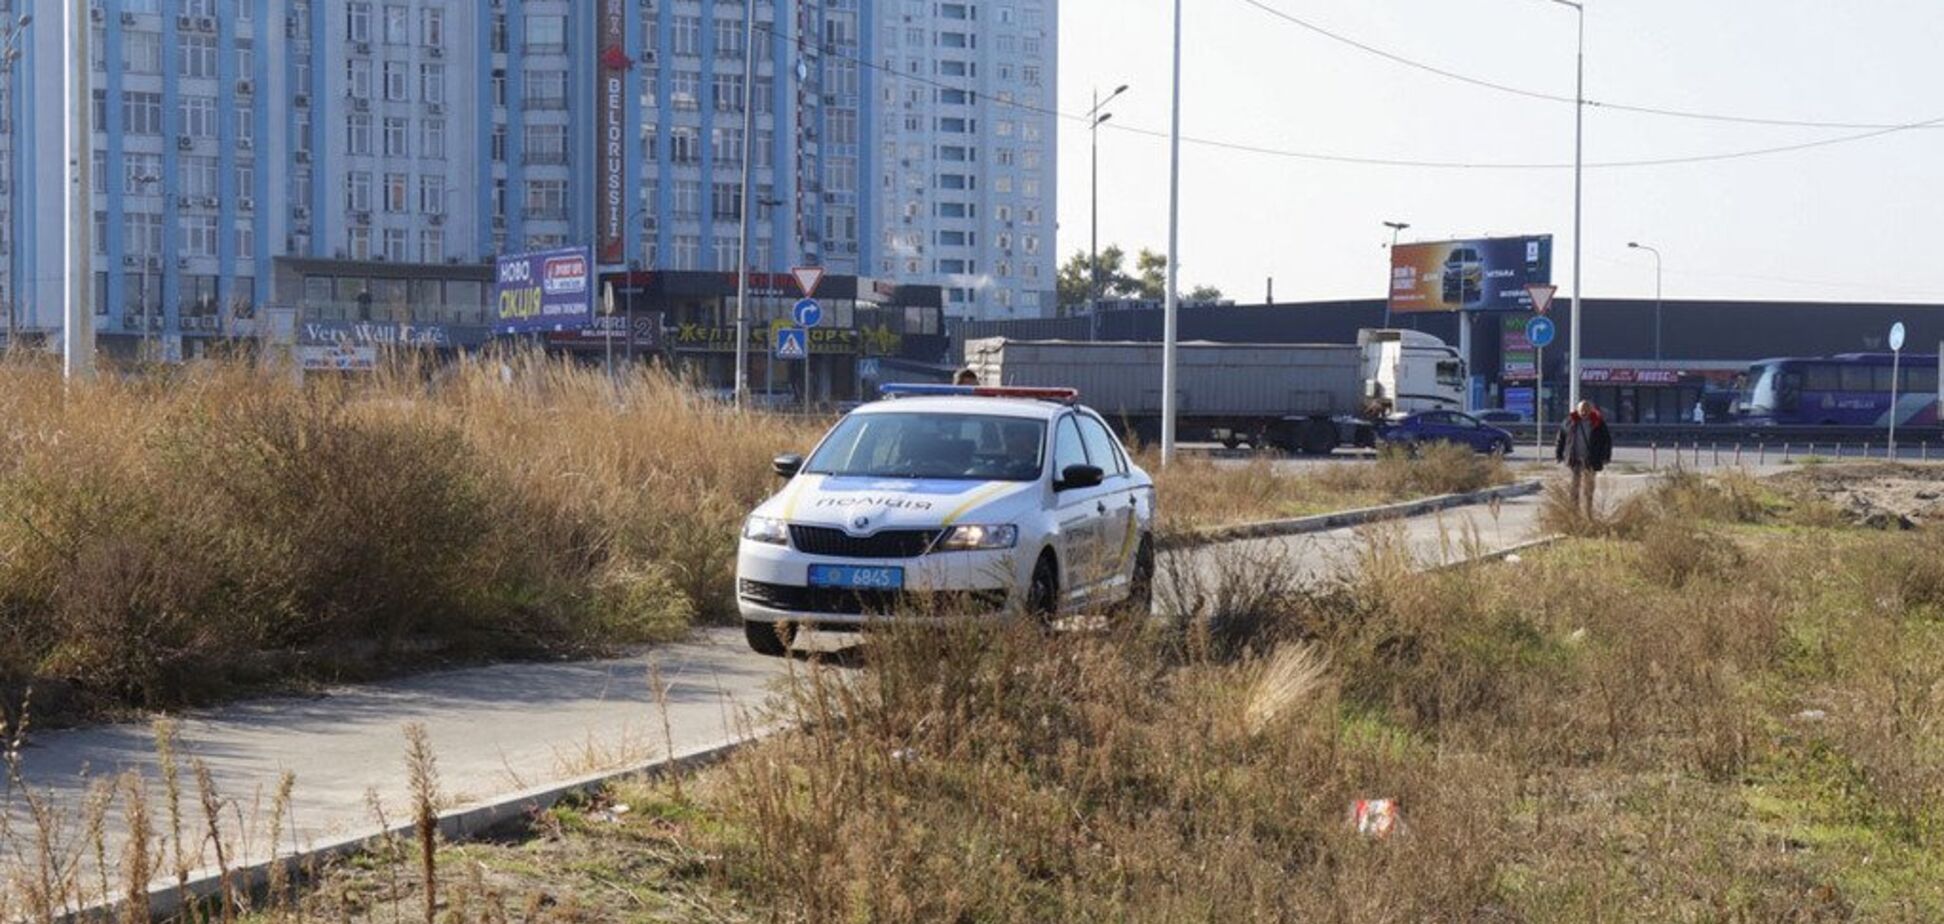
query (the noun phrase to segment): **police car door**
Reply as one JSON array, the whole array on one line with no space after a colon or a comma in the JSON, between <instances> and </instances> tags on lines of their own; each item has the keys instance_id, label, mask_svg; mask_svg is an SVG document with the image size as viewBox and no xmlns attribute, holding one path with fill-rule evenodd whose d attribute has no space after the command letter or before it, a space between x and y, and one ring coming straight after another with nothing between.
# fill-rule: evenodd
<instances>
[{"instance_id":1,"label":"police car door","mask_svg":"<svg viewBox=\"0 0 1944 924\"><path fill-rule=\"evenodd\" d=\"M1058 548L1063 577L1064 600L1070 601L1088 595L1103 576L1101 560L1103 517L1100 507L1107 485L1079 487L1055 491L1055 514L1059 529ZM1053 447L1053 482L1057 490L1063 472L1070 466L1090 464L1076 414L1068 413L1059 418L1055 428Z\"/></svg>"},{"instance_id":2,"label":"police car door","mask_svg":"<svg viewBox=\"0 0 1944 924\"><path fill-rule=\"evenodd\" d=\"M1104 477L1095 508L1100 517L1100 579L1103 591L1131 578L1135 542L1138 538L1136 500L1126 462L1117 448L1117 441L1102 422L1090 415L1077 413L1078 422L1091 464L1102 469Z\"/></svg>"}]
</instances>

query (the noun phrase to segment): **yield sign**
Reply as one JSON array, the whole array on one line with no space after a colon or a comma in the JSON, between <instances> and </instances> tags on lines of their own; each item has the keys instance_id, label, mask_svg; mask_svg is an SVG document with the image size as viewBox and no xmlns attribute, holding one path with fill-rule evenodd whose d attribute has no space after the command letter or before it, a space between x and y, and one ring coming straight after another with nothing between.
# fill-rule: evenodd
<instances>
[{"instance_id":1,"label":"yield sign","mask_svg":"<svg viewBox=\"0 0 1944 924\"><path fill-rule=\"evenodd\" d=\"M805 297L813 297L824 275L825 271L823 267L814 266L796 267L792 271Z\"/></svg>"},{"instance_id":2,"label":"yield sign","mask_svg":"<svg viewBox=\"0 0 1944 924\"><path fill-rule=\"evenodd\" d=\"M1549 284L1528 284L1525 288L1531 300L1534 312L1542 315L1547 313L1558 286Z\"/></svg>"}]
</instances>

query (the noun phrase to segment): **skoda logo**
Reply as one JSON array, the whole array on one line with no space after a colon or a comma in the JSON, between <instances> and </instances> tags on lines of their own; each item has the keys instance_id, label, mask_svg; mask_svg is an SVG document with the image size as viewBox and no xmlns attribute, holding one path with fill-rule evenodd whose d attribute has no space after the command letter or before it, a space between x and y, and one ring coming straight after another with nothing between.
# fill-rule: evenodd
<instances>
[{"instance_id":1,"label":"skoda logo","mask_svg":"<svg viewBox=\"0 0 1944 924\"><path fill-rule=\"evenodd\" d=\"M863 529L869 525L870 521L868 516L860 515L853 518L851 522L852 527L859 530Z\"/></svg>"}]
</instances>

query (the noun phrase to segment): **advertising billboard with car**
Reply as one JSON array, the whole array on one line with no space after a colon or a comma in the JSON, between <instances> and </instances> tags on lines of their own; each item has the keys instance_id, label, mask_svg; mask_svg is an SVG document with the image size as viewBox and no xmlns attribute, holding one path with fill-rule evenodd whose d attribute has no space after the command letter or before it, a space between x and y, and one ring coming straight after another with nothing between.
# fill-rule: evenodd
<instances>
[{"instance_id":1,"label":"advertising billboard with car","mask_svg":"<svg viewBox=\"0 0 1944 924\"><path fill-rule=\"evenodd\" d=\"M1391 312L1496 311L1532 311L1531 299L1525 289L1528 284L1550 282L1552 247L1551 235L1406 244L1400 244L1393 250L1389 299Z\"/></svg>"},{"instance_id":2,"label":"advertising billboard with car","mask_svg":"<svg viewBox=\"0 0 1944 924\"><path fill-rule=\"evenodd\" d=\"M593 317L593 262L588 248L583 246L504 256L497 261L494 295L494 329L501 333L524 333L577 330L587 326Z\"/></svg>"}]
</instances>

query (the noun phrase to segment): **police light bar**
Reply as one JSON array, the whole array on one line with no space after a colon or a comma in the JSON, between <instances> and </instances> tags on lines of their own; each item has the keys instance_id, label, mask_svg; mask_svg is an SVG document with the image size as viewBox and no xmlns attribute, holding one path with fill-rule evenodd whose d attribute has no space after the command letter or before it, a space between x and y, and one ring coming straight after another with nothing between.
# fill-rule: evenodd
<instances>
[{"instance_id":1,"label":"police light bar","mask_svg":"<svg viewBox=\"0 0 1944 924\"><path fill-rule=\"evenodd\" d=\"M1077 389L1053 387L1003 387L910 383L891 383L880 385L880 392L885 398L931 396L970 396L1035 399L1068 402L1076 401L1079 394Z\"/></svg>"}]
</instances>

